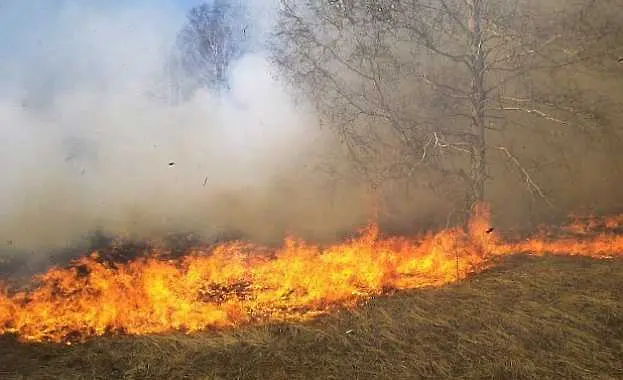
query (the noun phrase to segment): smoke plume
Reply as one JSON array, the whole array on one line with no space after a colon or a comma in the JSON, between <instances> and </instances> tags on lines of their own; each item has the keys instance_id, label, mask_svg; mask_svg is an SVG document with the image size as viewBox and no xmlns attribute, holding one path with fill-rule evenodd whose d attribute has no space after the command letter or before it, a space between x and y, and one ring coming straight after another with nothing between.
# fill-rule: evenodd
<instances>
[{"instance_id":1,"label":"smoke plume","mask_svg":"<svg viewBox=\"0 0 623 380\"><path fill-rule=\"evenodd\" d=\"M314 233L322 226L326 232L336 227L322 220L327 215L319 208L321 192L315 191L307 170L313 166L305 157L318 149L314 115L304 106L296 105L281 86L261 48L234 63L230 74L231 91L222 95L200 90L190 101L172 107L153 95L159 88L163 67L176 35L183 24L185 10L152 2L113 5L102 2L53 2L38 9L14 0L2 5L2 20L20 19L29 26L5 25L5 33L11 32L10 44L2 48L0 106L3 176L0 186L0 242L14 248L47 248L67 246L97 230L110 234L143 237L178 231L214 235L230 229L264 240L281 237L286 229ZM259 30L268 30L271 11L268 3L257 2ZM355 222L359 215L344 212Z\"/></svg>"}]
</instances>

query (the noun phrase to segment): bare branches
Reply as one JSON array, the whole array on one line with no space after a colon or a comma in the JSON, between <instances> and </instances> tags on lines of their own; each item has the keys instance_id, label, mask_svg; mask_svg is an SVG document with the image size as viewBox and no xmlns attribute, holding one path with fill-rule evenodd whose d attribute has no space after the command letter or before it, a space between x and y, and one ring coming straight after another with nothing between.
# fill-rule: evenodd
<instances>
[{"instance_id":1,"label":"bare branches","mask_svg":"<svg viewBox=\"0 0 623 380\"><path fill-rule=\"evenodd\" d=\"M247 41L246 24L248 26L247 9L240 5L233 5L226 1L218 0L211 5L203 4L192 8L188 13L186 23L177 35L176 48L178 53L175 57L179 72L193 82L192 92L197 88L208 88L219 89L228 87L227 71L231 62L241 57L249 47L245 45Z\"/></svg>"},{"instance_id":2,"label":"bare branches","mask_svg":"<svg viewBox=\"0 0 623 380\"><path fill-rule=\"evenodd\" d=\"M568 123L544 112L540 110L521 107L502 107L502 110L507 111L517 111L535 115L539 116L547 120L563 125L568 125Z\"/></svg>"},{"instance_id":3,"label":"bare branches","mask_svg":"<svg viewBox=\"0 0 623 380\"><path fill-rule=\"evenodd\" d=\"M434 142L433 146L440 148L447 148L452 149L459 152L467 153L471 153L471 150L467 148L470 147L470 144L466 142L450 143L444 140L442 136L441 138L438 133L433 132Z\"/></svg>"},{"instance_id":4,"label":"bare branches","mask_svg":"<svg viewBox=\"0 0 623 380\"><path fill-rule=\"evenodd\" d=\"M283 0L282 25L282 52L290 55L282 67L295 75L296 87L306 87L318 103L322 103L322 112L329 117L359 164L375 168L381 178L412 176L416 168L463 180L469 203L484 199L489 166L494 162L488 156L489 150L501 152L521 173L532 192L551 204L517 157L504 145L507 131L512 128L526 135L525 128L517 127L525 115L532 115L535 125L581 127L579 107L567 98L546 95L556 86L548 87L543 78L550 80L561 70L571 70L586 62L590 44L583 41L575 46L565 26L569 20L584 18L591 13L571 5L555 8L538 1L482 0L429 0L375 1L353 0L327 3L323 0ZM552 128L548 131L569 130L572 128ZM596 41L604 37L596 35L591 38Z\"/></svg>"},{"instance_id":5,"label":"bare branches","mask_svg":"<svg viewBox=\"0 0 623 380\"><path fill-rule=\"evenodd\" d=\"M530 192L535 193L545 202L548 206L553 207L553 205L545 195L542 189L537 184L529 173L521 163L517 157L511 153L509 149L503 146L499 146L495 148L504 153L506 156L521 173Z\"/></svg>"}]
</instances>

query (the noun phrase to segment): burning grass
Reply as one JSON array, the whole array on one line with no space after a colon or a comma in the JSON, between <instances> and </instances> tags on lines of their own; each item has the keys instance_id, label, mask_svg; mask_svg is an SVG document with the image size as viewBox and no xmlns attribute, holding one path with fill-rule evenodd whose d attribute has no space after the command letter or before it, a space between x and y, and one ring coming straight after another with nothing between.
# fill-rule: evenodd
<instances>
[{"instance_id":1,"label":"burning grass","mask_svg":"<svg viewBox=\"0 0 623 380\"><path fill-rule=\"evenodd\" d=\"M289 321L303 321L331 311L364 303L372 297L399 290L442 286L492 266L497 258L516 252L547 253L603 258L620 256L623 251L623 237L615 231L620 226L621 218L613 218L603 223L571 224L571 236L552 238L544 231L538 236L513 243L505 242L489 228L489 210L480 206L466 231L457 228L414 238L382 237L375 226L368 227L357 239L322 248L291 238L286 239L284 246L275 251L239 242L222 244L210 249L197 249L177 259L167 259L165 253L157 250L146 256L120 262L105 260L97 253L76 260L67 268L52 268L22 289L7 287L0 292L0 334L16 334L21 341L46 341L70 343L94 336L117 334L141 335L179 331L187 332Z\"/></svg>"},{"instance_id":2,"label":"burning grass","mask_svg":"<svg viewBox=\"0 0 623 380\"><path fill-rule=\"evenodd\" d=\"M436 288L403 291L393 295L373 297L359 308L343 310L311 321L286 324L275 323L187 335L178 333L146 336L113 336L91 339L83 344L68 346L48 343L24 344L11 337L0 338L0 379L307 379L311 378L336 379L376 378L398 379L436 378L447 379L621 379L623 375L623 261L619 259L600 260L582 257L545 256L537 257L521 255L505 258L494 267L458 283Z\"/></svg>"}]
</instances>

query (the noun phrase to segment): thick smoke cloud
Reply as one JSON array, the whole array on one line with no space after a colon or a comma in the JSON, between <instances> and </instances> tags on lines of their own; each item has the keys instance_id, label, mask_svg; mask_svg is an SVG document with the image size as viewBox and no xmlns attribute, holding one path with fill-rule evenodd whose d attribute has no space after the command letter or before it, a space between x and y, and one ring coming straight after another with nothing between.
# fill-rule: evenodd
<instances>
[{"instance_id":1,"label":"thick smoke cloud","mask_svg":"<svg viewBox=\"0 0 623 380\"><path fill-rule=\"evenodd\" d=\"M231 92L226 96L217 96L204 90L188 102L177 106L167 106L152 95L158 88L166 57L177 32L184 22L184 10L152 2L136 2L129 6L94 2L52 2L39 8L23 5L21 1L3 2L2 19L20 19L30 27L5 26L0 67L0 126L2 177L0 184L0 242L14 248L39 249L66 246L94 231L142 237L177 231L194 231L211 235L230 228L260 239L274 238L286 229L313 231L318 225L330 231L334 226L320 221L322 216L317 203L310 202L311 190L298 179L298 188L279 192L279 178L303 177L306 154L317 148L310 142L316 139L313 114L300 105L295 105L273 76L271 66L259 50L235 63L231 75ZM257 1L260 30L268 30L270 10L267 3ZM280 201L288 193L290 202Z\"/></svg>"},{"instance_id":2,"label":"thick smoke cloud","mask_svg":"<svg viewBox=\"0 0 623 380\"><path fill-rule=\"evenodd\" d=\"M253 241L276 242L289 232L313 240L335 239L366 222L375 210L381 209L380 223L385 230L403 233L412 232L417 228L434 228L458 221L456 205L465 189L443 179L443 193L427 187L431 179L425 176L387 181L372 191L360 173L352 173L352 160L344 160L344 149L332 131L320 128L312 108L289 95L260 44L274 27L276 2L250 1L254 38L259 42L252 51L231 65L230 90L222 95L203 90L183 104L171 105L162 99L166 62L189 7L200 1L42 1L7 0L0 3L0 151L2 174L0 182L0 252L19 250L45 251L76 245L95 231L135 238L157 238L170 233L198 232L208 238L236 232ZM519 120L535 127L509 131L503 136L490 132L490 144L513 142L526 167L557 207L547 207L526 190L524 176L497 150L489 155L491 178L487 185L487 201L492 203L496 227L536 224L578 210L606 211L621 208L619 140L604 132L619 120L618 83L611 75L600 81L586 74L585 85L614 103L599 105L604 111L603 127L590 130L592 141L576 126L543 126L533 119ZM578 74L570 72L559 76L560 83ZM552 139L563 149L553 150Z\"/></svg>"}]
</instances>

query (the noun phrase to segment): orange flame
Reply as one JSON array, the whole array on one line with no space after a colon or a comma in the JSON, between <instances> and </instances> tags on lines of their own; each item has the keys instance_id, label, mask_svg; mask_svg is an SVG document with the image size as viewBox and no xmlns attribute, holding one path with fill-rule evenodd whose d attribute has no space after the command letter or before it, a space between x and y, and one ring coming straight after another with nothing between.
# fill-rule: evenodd
<instances>
[{"instance_id":1,"label":"orange flame","mask_svg":"<svg viewBox=\"0 0 623 380\"><path fill-rule=\"evenodd\" d=\"M0 290L0 334L14 333L23 341L47 341L63 342L111 333L146 334L178 330L190 332L264 321L303 320L339 307L350 307L372 296L394 289L404 289L443 285L490 266L494 257L521 252L581 255L601 258L619 256L623 250L623 237L616 233L623 221L622 216L606 220L591 219L580 227L578 220L571 225L570 230L582 232L581 236L553 239L545 231L532 238L514 243L505 242L489 228L489 208L481 206L476 211L466 230L455 228L415 238L381 237L375 224L363 230L359 238L339 244L323 248L289 237L281 248L272 252L264 248L238 242L224 244L210 250L197 250L178 260L159 259L159 253L123 264L103 264L96 253L75 261L69 268L54 268L36 277L30 289L12 292L6 287ZM604 230L590 234L596 227Z\"/></svg>"}]
</instances>

